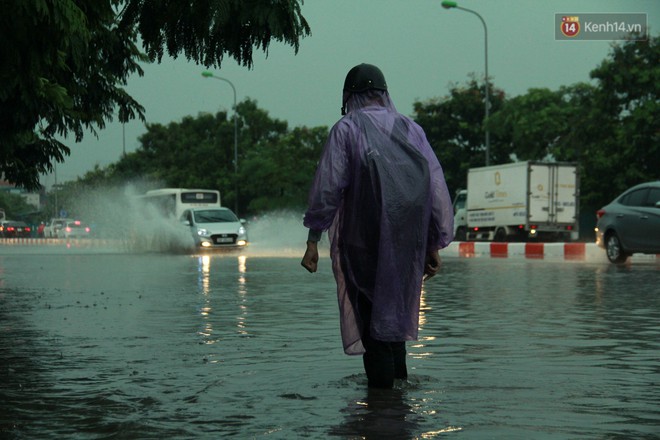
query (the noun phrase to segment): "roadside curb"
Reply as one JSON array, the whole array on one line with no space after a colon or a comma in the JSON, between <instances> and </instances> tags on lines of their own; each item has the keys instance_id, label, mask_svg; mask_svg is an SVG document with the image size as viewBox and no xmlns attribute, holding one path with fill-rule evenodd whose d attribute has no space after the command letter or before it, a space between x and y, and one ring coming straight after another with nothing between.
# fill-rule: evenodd
<instances>
[{"instance_id":1,"label":"roadside curb","mask_svg":"<svg viewBox=\"0 0 660 440\"><path fill-rule=\"evenodd\" d=\"M495 242L452 242L448 247L440 250L441 257L454 258L496 258L582 261L600 263L609 263L604 250L599 247L594 243L517 243ZM48 246L52 247L63 246L69 248L101 248L110 247L117 248L122 246L122 241L114 239L84 238L80 239L49 238L0 238L0 246ZM660 254L656 255L634 254L630 260L635 261L648 261L660 263Z\"/></svg>"},{"instance_id":2,"label":"roadside curb","mask_svg":"<svg viewBox=\"0 0 660 440\"><path fill-rule=\"evenodd\" d=\"M484 242L452 242L448 247L440 251L440 256L463 258L474 258L478 257L501 258L542 259L557 260L571 260L595 262L608 262L605 251L593 243L540 243L532 242L528 243ZM636 254L631 257L635 260L660 261L660 255L652 255Z\"/></svg>"},{"instance_id":3,"label":"roadside curb","mask_svg":"<svg viewBox=\"0 0 660 440\"><path fill-rule=\"evenodd\" d=\"M68 239L62 238L0 238L0 245L10 245L33 246L41 246L45 245L50 246L58 246L65 245L79 247L93 247L106 246L117 243L117 240L89 238L72 238Z\"/></svg>"}]
</instances>

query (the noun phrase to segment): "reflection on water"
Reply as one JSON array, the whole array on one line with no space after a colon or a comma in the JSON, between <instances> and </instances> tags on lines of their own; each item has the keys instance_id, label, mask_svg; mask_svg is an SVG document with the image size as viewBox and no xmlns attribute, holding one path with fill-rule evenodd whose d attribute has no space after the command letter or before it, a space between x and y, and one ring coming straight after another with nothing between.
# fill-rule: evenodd
<instances>
[{"instance_id":1,"label":"reflection on water","mask_svg":"<svg viewBox=\"0 0 660 440\"><path fill-rule=\"evenodd\" d=\"M331 436L348 438L371 439L431 439L447 433L459 432L463 428L451 426L436 427L428 431L423 431L423 426L429 424L424 420L436 416L436 412L427 410L424 400L419 401L410 395L410 391L420 387L419 383L411 382L399 383L391 390L369 389L364 390L364 397L351 401L347 407L340 411L344 414L344 418L339 425L331 427L327 434Z\"/></svg>"},{"instance_id":2,"label":"reflection on water","mask_svg":"<svg viewBox=\"0 0 660 440\"><path fill-rule=\"evenodd\" d=\"M410 378L390 391L368 391L360 358L342 355L334 283L328 258L321 259L320 272L310 275L299 267L299 258L281 258L242 254L179 255L110 253L64 254L0 254L0 438L183 438L364 438L427 439L443 437L529 439L654 438L660 430L660 364L660 298L659 267L653 263L620 267L561 262L445 259L442 273L424 285L419 340L408 344Z\"/></svg>"},{"instance_id":3,"label":"reflection on water","mask_svg":"<svg viewBox=\"0 0 660 440\"><path fill-rule=\"evenodd\" d=\"M413 438L418 429L411 406L407 402L405 393L401 388L390 390L384 390L366 389L365 397L354 401L346 408L341 411L346 415L344 419L340 425L330 428L329 435L355 437L365 439L397 438L404 439Z\"/></svg>"}]
</instances>

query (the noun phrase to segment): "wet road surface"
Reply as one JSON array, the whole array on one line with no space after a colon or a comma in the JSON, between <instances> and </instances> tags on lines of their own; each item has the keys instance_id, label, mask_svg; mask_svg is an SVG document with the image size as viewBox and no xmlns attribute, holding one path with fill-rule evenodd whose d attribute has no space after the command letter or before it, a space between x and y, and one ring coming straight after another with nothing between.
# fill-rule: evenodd
<instances>
[{"instance_id":1,"label":"wet road surface","mask_svg":"<svg viewBox=\"0 0 660 440\"><path fill-rule=\"evenodd\" d=\"M660 438L660 265L651 261L618 267L605 263L525 260L445 258L441 273L425 285L419 341L408 343L410 379L389 392L368 392L360 358L345 356L341 349L334 282L328 258L321 258L319 273L309 274L299 266L300 256L218 254L208 255L123 252L94 249L23 250L0 248L0 439L135 439L302 438L629 439Z\"/></svg>"}]
</instances>

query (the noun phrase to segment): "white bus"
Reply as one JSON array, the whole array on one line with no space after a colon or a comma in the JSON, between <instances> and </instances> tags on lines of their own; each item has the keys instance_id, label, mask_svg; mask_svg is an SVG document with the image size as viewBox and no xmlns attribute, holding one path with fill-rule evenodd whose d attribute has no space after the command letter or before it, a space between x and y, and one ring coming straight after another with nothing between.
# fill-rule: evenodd
<instances>
[{"instance_id":1,"label":"white bus","mask_svg":"<svg viewBox=\"0 0 660 440\"><path fill-rule=\"evenodd\" d=\"M185 209L201 207L221 207L221 200L219 190L199 189L175 188L164 188L147 191L140 199L150 205L154 206L167 217L174 217L178 220Z\"/></svg>"}]
</instances>

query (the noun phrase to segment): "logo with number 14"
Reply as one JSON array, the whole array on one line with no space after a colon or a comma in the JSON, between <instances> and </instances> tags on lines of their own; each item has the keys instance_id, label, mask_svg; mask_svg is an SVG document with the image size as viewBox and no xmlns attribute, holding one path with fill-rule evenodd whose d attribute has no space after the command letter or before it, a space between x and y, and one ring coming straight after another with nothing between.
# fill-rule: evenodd
<instances>
[{"instance_id":1,"label":"logo with number 14","mask_svg":"<svg viewBox=\"0 0 660 440\"><path fill-rule=\"evenodd\" d=\"M563 35L567 37L574 37L578 35L580 31L580 25L578 16L563 16L560 24L560 28Z\"/></svg>"}]
</instances>

